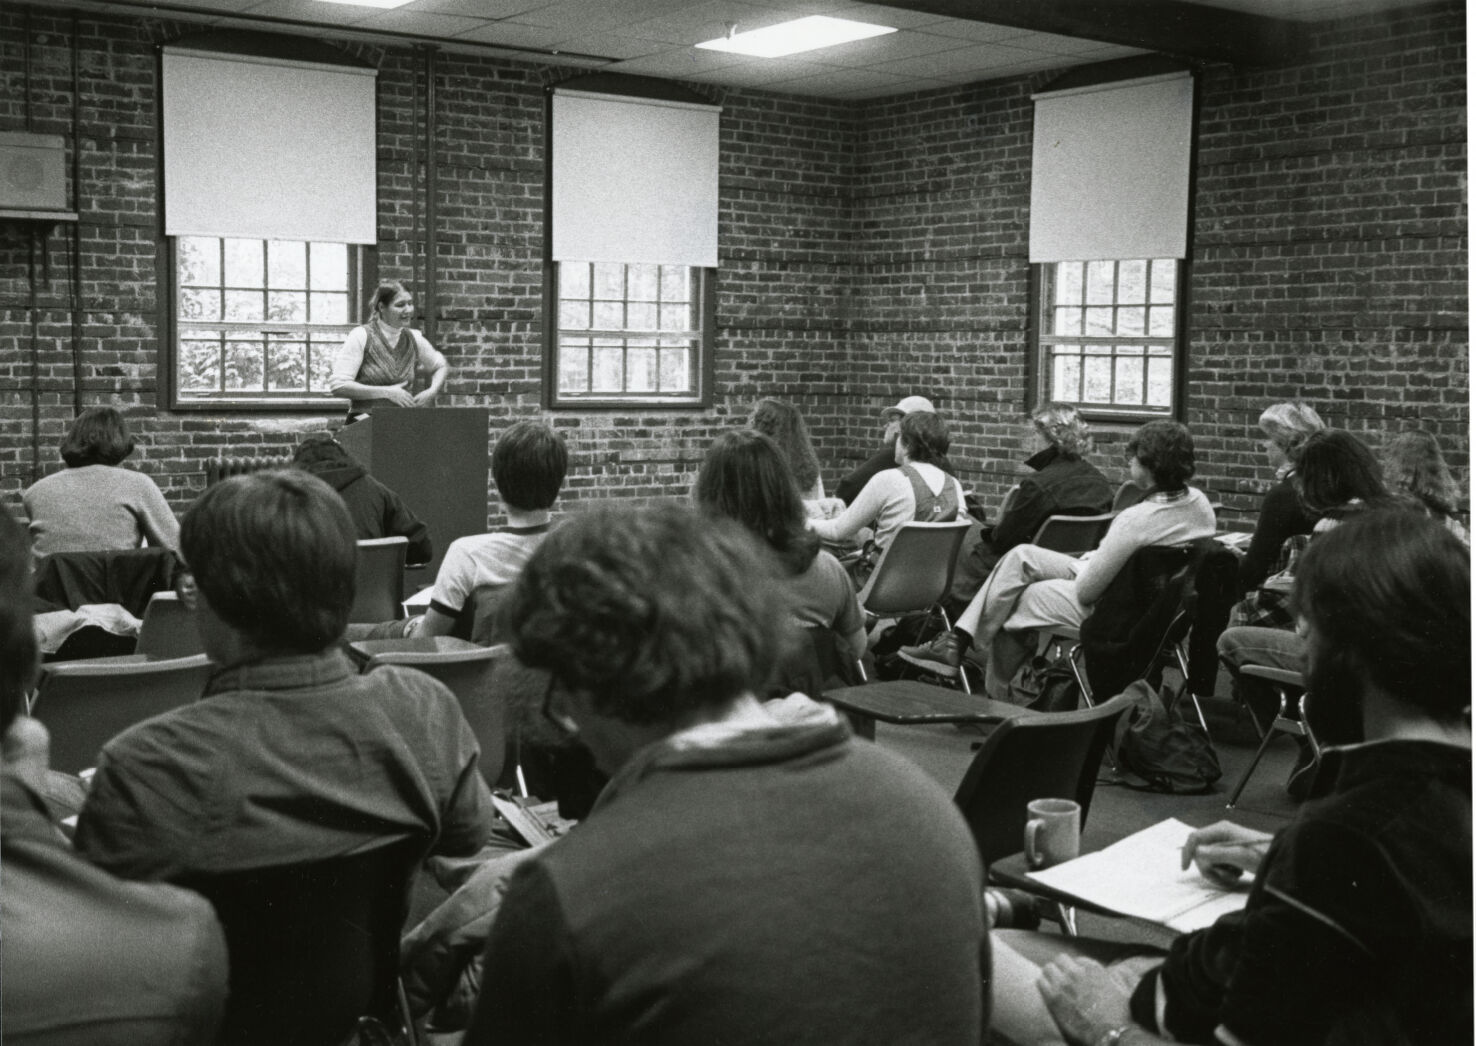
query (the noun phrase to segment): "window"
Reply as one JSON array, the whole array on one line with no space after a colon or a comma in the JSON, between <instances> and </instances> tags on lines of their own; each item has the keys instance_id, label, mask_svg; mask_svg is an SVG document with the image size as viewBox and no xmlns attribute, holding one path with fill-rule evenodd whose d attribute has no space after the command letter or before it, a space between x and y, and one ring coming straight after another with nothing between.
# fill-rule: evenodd
<instances>
[{"instance_id":1,"label":"window","mask_svg":"<svg viewBox=\"0 0 1476 1046\"><path fill-rule=\"evenodd\" d=\"M1170 416L1175 400L1180 263L1173 259L1058 262L1042 265L1037 366L1045 399L1078 404L1090 414L1136 418Z\"/></svg>"},{"instance_id":2,"label":"window","mask_svg":"<svg viewBox=\"0 0 1476 1046\"><path fill-rule=\"evenodd\" d=\"M175 331L178 349L175 361L175 393L180 405L234 400L320 402L330 397L328 386L334 353L353 326L351 310L360 297L357 249L344 244L182 235L175 240Z\"/></svg>"},{"instance_id":3,"label":"window","mask_svg":"<svg viewBox=\"0 0 1476 1046\"><path fill-rule=\"evenodd\" d=\"M708 282L703 269L676 265L566 262L557 263L558 313L556 400L608 399L695 402L702 392L703 286Z\"/></svg>"}]
</instances>

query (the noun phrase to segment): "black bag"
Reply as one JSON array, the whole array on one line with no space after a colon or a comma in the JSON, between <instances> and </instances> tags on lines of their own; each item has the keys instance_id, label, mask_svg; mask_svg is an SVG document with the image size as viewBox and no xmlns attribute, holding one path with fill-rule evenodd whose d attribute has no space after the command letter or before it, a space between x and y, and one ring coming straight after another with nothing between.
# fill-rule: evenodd
<instances>
[{"instance_id":1,"label":"black bag","mask_svg":"<svg viewBox=\"0 0 1476 1046\"><path fill-rule=\"evenodd\" d=\"M1007 701L1040 712L1063 712L1076 710L1080 703L1082 694L1081 687L1065 658L1053 660L1038 655L1024 665L1010 681Z\"/></svg>"},{"instance_id":2,"label":"black bag","mask_svg":"<svg viewBox=\"0 0 1476 1046\"><path fill-rule=\"evenodd\" d=\"M1118 721L1114 743L1115 761L1124 783L1131 787L1174 794L1201 794L1209 791L1222 774L1215 748L1200 726L1185 721L1173 707L1173 690L1167 687L1157 694L1146 680L1137 680L1125 692L1133 696L1134 704Z\"/></svg>"}]
</instances>

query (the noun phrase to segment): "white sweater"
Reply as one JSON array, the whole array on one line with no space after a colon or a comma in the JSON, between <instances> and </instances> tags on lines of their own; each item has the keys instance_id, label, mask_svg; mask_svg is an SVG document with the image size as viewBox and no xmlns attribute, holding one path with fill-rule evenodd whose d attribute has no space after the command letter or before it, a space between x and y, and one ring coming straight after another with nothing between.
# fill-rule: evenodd
<instances>
[{"instance_id":1,"label":"white sweater","mask_svg":"<svg viewBox=\"0 0 1476 1046\"><path fill-rule=\"evenodd\" d=\"M899 467L876 473L846 510L831 519L808 519L808 526L826 541L842 541L853 536L866 526L874 526L876 544L884 549L904 524L915 520L916 504L911 484ZM936 495L942 491L945 481L954 484L960 512L964 511L964 493L957 480L932 464L911 463L930 491Z\"/></svg>"}]
</instances>

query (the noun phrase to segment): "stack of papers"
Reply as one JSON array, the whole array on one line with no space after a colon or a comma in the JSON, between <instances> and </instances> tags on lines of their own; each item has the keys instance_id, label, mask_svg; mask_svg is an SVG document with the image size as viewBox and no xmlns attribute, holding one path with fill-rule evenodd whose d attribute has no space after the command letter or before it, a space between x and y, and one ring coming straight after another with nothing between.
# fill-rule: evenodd
<instances>
[{"instance_id":1,"label":"stack of papers","mask_svg":"<svg viewBox=\"0 0 1476 1046\"><path fill-rule=\"evenodd\" d=\"M1123 839L1102 850L1028 875L1041 883L1117 913L1157 923L1181 933L1209 926L1224 914L1242 909L1247 901L1247 889L1226 890L1205 879L1192 864L1186 871L1180 868L1182 847L1193 828L1175 819L1168 819Z\"/></svg>"}]
</instances>

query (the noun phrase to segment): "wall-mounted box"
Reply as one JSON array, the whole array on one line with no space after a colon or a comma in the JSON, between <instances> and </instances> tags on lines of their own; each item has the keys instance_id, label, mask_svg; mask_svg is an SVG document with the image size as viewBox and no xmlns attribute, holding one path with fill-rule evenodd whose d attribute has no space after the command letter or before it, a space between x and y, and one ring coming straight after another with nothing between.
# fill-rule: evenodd
<instances>
[{"instance_id":1,"label":"wall-mounted box","mask_svg":"<svg viewBox=\"0 0 1476 1046\"><path fill-rule=\"evenodd\" d=\"M66 162L65 140L62 136L25 133L0 133L0 210L67 211Z\"/></svg>"}]
</instances>

